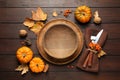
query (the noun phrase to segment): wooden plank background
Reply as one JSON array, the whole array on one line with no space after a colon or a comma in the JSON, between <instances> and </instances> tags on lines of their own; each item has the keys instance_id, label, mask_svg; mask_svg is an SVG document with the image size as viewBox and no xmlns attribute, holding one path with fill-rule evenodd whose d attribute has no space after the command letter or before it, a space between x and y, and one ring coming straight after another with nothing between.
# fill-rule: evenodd
<instances>
[{"instance_id":1,"label":"wooden plank background","mask_svg":"<svg viewBox=\"0 0 120 80\"><path fill-rule=\"evenodd\" d=\"M120 80L120 30L120 0L0 0L0 80ZM18 65L19 64L16 58L15 54L17 49L21 46L20 43L23 39L20 39L18 34L20 29L24 29L28 31L28 39L31 39L32 43L31 49L32 49L35 55L34 56L40 56L36 46L36 36L33 32L29 31L27 27L26 27L22 24L25 18L27 17L31 17L31 12L32 10L36 10L37 7L42 7L43 10L48 14L48 18L46 22L50 21L51 19L60 18L64 18L74 22L75 23L82 29L83 35L84 33L85 28L90 27L97 27L102 28L108 32L108 38L104 47L102 48L107 52L107 56L104 57L100 59L100 70L98 74L85 72L81 70L76 68L76 64L80 56L74 61L68 64L61 66L59 66L51 64L50 65L49 71L47 73L43 73L35 74L30 71L25 75L23 76L20 75L20 72L15 72L14 70ZM98 10L100 15L102 19L102 24L98 26L96 26L93 22L93 17L91 20L88 24L82 24L75 20L74 17L74 12L76 7L81 5L85 5L90 6L92 10L92 15L96 9L97 10ZM62 13L58 16L53 18L52 13L53 11L57 11L59 13L65 10L66 9L70 9L72 10L72 14L66 18L64 17ZM72 69L68 68L69 65L72 65L73 67Z\"/></svg>"}]
</instances>

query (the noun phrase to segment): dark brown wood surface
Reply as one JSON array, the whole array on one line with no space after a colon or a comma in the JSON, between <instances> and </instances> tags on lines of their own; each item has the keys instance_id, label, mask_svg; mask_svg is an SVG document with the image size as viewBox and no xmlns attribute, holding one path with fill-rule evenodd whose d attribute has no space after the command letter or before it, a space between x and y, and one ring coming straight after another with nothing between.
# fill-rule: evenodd
<instances>
[{"instance_id":1,"label":"dark brown wood surface","mask_svg":"<svg viewBox=\"0 0 120 80\"><path fill-rule=\"evenodd\" d=\"M120 0L0 0L0 80L120 80ZM103 48L107 53L107 56L104 57L100 59L100 69L98 73L93 73L85 72L81 70L76 68L75 66L80 56L77 59L70 63L65 65L61 66L54 65L49 63L50 67L48 72L47 73L43 73L35 74L30 71L25 75L23 76L20 75L20 72L17 72L14 70L19 64L16 58L16 50L21 46L20 42L22 41L19 36L19 31L20 29L24 29L28 31L28 35L27 38L31 40L32 44L31 48L34 52L34 56L38 56L41 57L37 49L36 44L36 36L33 32L29 31L27 27L26 27L22 24L25 18L27 17L31 17L31 12L32 10L36 10L37 7L42 7L42 8L48 15L48 17L47 22L51 20L51 19L60 18L64 18L69 20L77 24L82 30L83 34L86 27L95 27L102 28L108 32L108 38ZM81 6L82 5L86 5L91 7L93 14L95 10L98 10L100 15L102 19L102 24L98 26L93 23L93 17L90 22L91 23L85 24L81 24L74 19L74 11L77 6ZM52 16L52 13L54 10L58 12L63 11L66 9L70 9L73 11L71 15L66 18L61 13L59 16L55 17ZM73 68L69 68L69 66L73 66ZM43 59L47 64L49 62L47 62Z\"/></svg>"}]
</instances>

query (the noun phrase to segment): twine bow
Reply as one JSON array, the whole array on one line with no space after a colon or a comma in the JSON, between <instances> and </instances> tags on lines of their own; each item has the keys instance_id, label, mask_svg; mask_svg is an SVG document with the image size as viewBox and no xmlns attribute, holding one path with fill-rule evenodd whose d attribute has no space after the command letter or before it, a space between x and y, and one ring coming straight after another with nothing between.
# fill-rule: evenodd
<instances>
[{"instance_id":1,"label":"twine bow","mask_svg":"<svg viewBox=\"0 0 120 80\"><path fill-rule=\"evenodd\" d=\"M92 42L90 42L89 45L90 48L87 50L94 52L92 53L97 53L98 57L99 58L104 55L106 54L102 49L100 45L98 44L96 44Z\"/></svg>"}]
</instances>

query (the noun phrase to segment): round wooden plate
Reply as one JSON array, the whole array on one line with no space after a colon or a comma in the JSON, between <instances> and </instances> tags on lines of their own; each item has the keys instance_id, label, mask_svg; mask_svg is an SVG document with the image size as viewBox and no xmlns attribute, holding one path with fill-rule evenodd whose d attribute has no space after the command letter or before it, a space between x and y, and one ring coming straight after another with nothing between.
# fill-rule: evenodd
<instances>
[{"instance_id":1,"label":"round wooden plate","mask_svg":"<svg viewBox=\"0 0 120 80\"><path fill-rule=\"evenodd\" d=\"M59 59L63 59L68 57L72 55L76 50L78 46L78 40L77 36L75 32L75 29L71 27L73 26L69 24L66 24L62 23L56 22L53 24L44 26L46 27L45 34L43 40L44 38L43 43L43 47L47 54L52 57L55 58Z\"/></svg>"},{"instance_id":2,"label":"round wooden plate","mask_svg":"<svg viewBox=\"0 0 120 80\"><path fill-rule=\"evenodd\" d=\"M43 58L52 63L62 65L60 64L65 64L70 62L74 60L80 53L82 49L83 45L83 36L81 31L79 27L70 21L63 19L54 19L56 20L49 21L39 33L37 39L37 46L40 53Z\"/></svg>"}]
</instances>

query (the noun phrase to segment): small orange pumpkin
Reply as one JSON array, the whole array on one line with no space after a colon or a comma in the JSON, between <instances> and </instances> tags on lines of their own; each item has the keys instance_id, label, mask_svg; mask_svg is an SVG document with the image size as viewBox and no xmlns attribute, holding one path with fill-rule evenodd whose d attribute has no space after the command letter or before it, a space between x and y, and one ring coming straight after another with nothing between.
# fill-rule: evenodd
<instances>
[{"instance_id":1,"label":"small orange pumpkin","mask_svg":"<svg viewBox=\"0 0 120 80\"><path fill-rule=\"evenodd\" d=\"M24 46L20 48L19 48L16 53L16 56L19 61L24 64L29 62L32 58L33 57L33 53L31 49L28 47Z\"/></svg>"},{"instance_id":2,"label":"small orange pumpkin","mask_svg":"<svg viewBox=\"0 0 120 80\"><path fill-rule=\"evenodd\" d=\"M77 7L74 14L76 19L80 22L82 23L86 23L90 21L88 20L90 20L92 15L91 10L89 7L84 5L85 6L81 6Z\"/></svg>"},{"instance_id":3,"label":"small orange pumpkin","mask_svg":"<svg viewBox=\"0 0 120 80\"><path fill-rule=\"evenodd\" d=\"M32 72L38 73L43 71L45 66L45 65L42 59L38 57L34 57L30 62L29 66Z\"/></svg>"}]
</instances>

